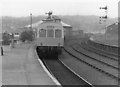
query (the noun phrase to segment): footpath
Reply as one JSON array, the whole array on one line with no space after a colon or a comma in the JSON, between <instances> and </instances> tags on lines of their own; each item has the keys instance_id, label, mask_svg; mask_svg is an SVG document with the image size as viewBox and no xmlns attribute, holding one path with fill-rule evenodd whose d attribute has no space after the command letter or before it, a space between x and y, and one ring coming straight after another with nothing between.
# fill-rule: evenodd
<instances>
[{"instance_id":1,"label":"footpath","mask_svg":"<svg viewBox=\"0 0 120 87\"><path fill-rule=\"evenodd\" d=\"M35 46L34 48L33 44L18 44L20 45L16 45L15 48L10 48L9 46L5 47L4 48L4 55L2 57L2 85L55 85L55 84L51 79L46 73L43 69L39 62L38 61L38 57L35 52Z\"/></svg>"}]
</instances>

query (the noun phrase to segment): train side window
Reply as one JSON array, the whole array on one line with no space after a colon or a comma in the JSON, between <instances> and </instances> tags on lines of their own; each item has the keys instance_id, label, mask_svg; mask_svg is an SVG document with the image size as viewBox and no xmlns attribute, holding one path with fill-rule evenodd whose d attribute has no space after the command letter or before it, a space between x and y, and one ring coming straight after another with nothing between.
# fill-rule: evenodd
<instances>
[{"instance_id":1,"label":"train side window","mask_svg":"<svg viewBox=\"0 0 120 87\"><path fill-rule=\"evenodd\" d=\"M47 37L54 37L54 30L52 29L48 29L47 32Z\"/></svg>"},{"instance_id":2,"label":"train side window","mask_svg":"<svg viewBox=\"0 0 120 87\"><path fill-rule=\"evenodd\" d=\"M55 37L58 38L62 37L62 31L58 29L56 30L55 31Z\"/></svg>"},{"instance_id":3,"label":"train side window","mask_svg":"<svg viewBox=\"0 0 120 87\"><path fill-rule=\"evenodd\" d=\"M44 29L40 29L39 33L39 37L46 37L46 30Z\"/></svg>"}]
</instances>

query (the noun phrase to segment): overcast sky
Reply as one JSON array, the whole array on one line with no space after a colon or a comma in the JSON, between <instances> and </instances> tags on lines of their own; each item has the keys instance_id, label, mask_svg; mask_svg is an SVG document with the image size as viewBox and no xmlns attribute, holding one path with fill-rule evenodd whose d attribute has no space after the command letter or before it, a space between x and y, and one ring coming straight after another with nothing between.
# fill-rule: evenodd
<instances>
[{"instance_id":1,"label":"overcast sky","mask_svg":"<svg viewBox=\"0 0 120 87\"><path fill-rule=\"evenodd\" d=\"M30 12L31 13L35 16L40 15L45 15L45 13L51 10L52 10L54 14L59 15L104 15L105 13L104 11L99 9L100 6L106 6L107 4L108 8L108 16L113 18L118 16L118 1L120 1L120 0L3 0L1 1L0 2L0 17L1 15L4 16L14 16L18 17L25 16L29 16Z\"/></svg>"}]
</instances>

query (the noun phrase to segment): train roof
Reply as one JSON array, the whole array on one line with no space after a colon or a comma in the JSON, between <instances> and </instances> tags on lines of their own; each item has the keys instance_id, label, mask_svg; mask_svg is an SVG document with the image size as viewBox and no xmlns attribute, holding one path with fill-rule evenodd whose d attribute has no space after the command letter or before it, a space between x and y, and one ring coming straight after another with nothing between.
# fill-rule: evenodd
<instances>
[{"instance_id":1,"label":"train roof","mask_svg":"<svg viewBox=\"0 0 120 87\"><path fill-rule=\"evenodd\" d=\"M34 28L38 27L39 25L43 23L43 21L38 21L40 22L33 23L32 26ZM62 26L65 27L73 27L71 25L67 24L62 21L61 22ZM26 25L28 26L24 26L27 27L31 27L31 25Z\"/></svg>"},{"instance_id":2,"label":"train roof","mask_svg":"<svg viewBox=\"0 0 120 87\"><path fill-rule=\"evenodd\" d=\"M54 15L52 15L52 20L60 20L60 24L61 23L63 27L73 27L71 25L67 24L62 21L61 20L58 16ZM47 18L45 19L32 24L32 27L35 28L36 28L45 21L49 20L51 19ZM31 27L31 25L26 25L28 26L24 26L27 27Z\"/></svg>"}]
</instances>

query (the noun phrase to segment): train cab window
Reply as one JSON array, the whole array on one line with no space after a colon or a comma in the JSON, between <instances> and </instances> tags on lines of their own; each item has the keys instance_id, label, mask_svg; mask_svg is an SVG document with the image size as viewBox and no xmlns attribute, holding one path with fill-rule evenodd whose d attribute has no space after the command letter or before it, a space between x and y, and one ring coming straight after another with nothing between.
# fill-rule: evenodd
<instances>
[{"instance_id":1,"label":"train cab window","mask_svg":"<svg viewBox=\"0 0 120 87\"><path fill-rule=\"evenodd\" d=\"M55 31L55 37L58 38L62 37L62 31L58 29L56 30Z\"/></svg>"},{"instance_id":2,"label":"train cab window","mask_svg":"<svg viewBox=\"0 0 120 87\"><path fill-rule=\"evenodd\" d=\"M46 37L46 30L44 29L40 29L39 33L39 37Z\"/></svg>"},{"instance_id":3,"label":"train cab window","mask_svg":"<svg viewBox=\"0 0 120 87\"><path fill-rule=\"evenodd\" d=\"M47 37L54 37L54 30L52 29L48 29L47 32Z\"/></svg>"}]
</instances>

